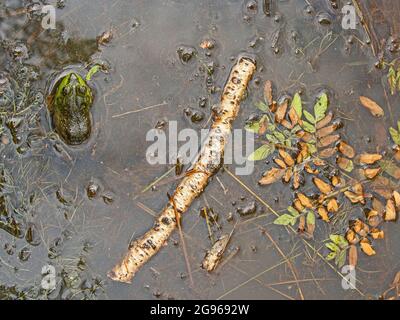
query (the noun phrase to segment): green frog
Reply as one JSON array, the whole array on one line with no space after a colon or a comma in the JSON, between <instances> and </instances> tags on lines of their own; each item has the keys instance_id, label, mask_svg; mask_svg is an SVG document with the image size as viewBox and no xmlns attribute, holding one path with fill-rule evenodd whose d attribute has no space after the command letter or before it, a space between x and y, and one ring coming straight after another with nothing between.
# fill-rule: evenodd
<instances>
[{"instance_id":1,"label":"green frog","mask_svg":"<svg viewBox=\"0 0 400 320\"><path fill-rule=\"evenodd\" d=\"M92 106L94 97L92 88L88 85L87 81L90 81L92 76L101 68L97 65L92 67L84 79L77 72L72 71L65 75L59 80L58 85L55 89L55 93L50 102L50 109L53 119L53 125L55 130L64 142L70 145L78 145L83 143L90 137L92 125L91 114L90 110Z\"/></svg>"}]
</instances>

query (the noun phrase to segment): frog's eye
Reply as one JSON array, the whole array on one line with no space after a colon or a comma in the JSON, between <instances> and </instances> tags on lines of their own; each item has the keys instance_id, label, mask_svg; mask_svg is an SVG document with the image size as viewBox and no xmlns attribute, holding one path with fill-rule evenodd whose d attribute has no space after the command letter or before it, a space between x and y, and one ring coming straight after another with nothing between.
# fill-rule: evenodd
<instances>
[{"instance_id":1,"label":"frog's eye","mask_svg":"<svg viewBox=\"0 0 400 320\"><path fill-rule=\"evenodd\" d=\"M86 88L85 86L79 86L78 91L79 89L79 93L84 94L85 94L87 89Z\"/></svg>"},{"instance_id":2,"label":"frog's eye","mask_svg":"<svg viewBox=\"0 0 400 320\"><path fill-rule=\"evenodd\" d=\"M68 95L70 92L70 88L68 87L64 87L62 91L64 95Z\"/></svg>"}]
</instances>

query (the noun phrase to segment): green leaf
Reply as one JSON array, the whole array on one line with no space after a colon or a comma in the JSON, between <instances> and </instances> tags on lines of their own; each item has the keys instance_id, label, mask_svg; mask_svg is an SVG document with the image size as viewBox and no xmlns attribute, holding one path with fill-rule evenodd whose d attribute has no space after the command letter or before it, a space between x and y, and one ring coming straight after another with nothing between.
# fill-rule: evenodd
<instances>
[{"instance_id":1,"label":"green leaf","mask_svg":"<svg viewBox=\"0 0 400 320\"><path fill-rule=\"evenodd\" d=\"M275 144L279 143L279 141L276 137L271 134L266 134L266 139L270 142Z\"/></svg>"},{"instance_id":2,"label":"green leaf","mask_svg":"<svg viewBox=\"0 0 400 320\"><path fill-rule=\"evenodd\" d=\"M250 132L257 133L258 133L260 128L260 123L258 122L255 122L245 125L244 129Z\"/></svg>"},{"instance_id":3,"label":"green leaf","mask_svg":"<svg viewBox=\"0 0 400 320\"><path fill-rule=\"evenodd\" d=\"M315 124L316 122L315 117L310 113L306 110L304 110L304 115L305 117L310 123Z\"/></svg>"},{"instance_id":4,"label":"green leaf","mask_svg":"<svg viewBox=\"0 0 400 320\"><path fill-rule=\"evenodd\" d=\"M313 211L308 211L306 219L307 225L315 225L315 215Z\"/></svg>"},{"instance_id":5,"label":"green leaf","mask_svg":"<svg viewBox=\"0 0 400 320\"><path fill-rule=\"evenodd\" d=\"M285 143L283 142L287 139L286 138L282 133L278 131L274 131L273 133L275 137L279 140L280 143Z\"/></svg>"},{"instance_id":6,"label":"green leaf","mask_svg":"<svg viewBox=\"0 0 400 320\"><path fill-rule=\"evenodd\" d=\"M392 177L396 179L399 179L400 171L400 169L393 161L389 160L382 160L378 162L380 163L379 164L384 171Z\"/></svg>"},{"instance_id":7,"label":"green leaf","mask_svg":"<svg viewBox=\"0 0 400 320\"><path fill-rule=\"evenodd\" d=\"M274 221L274 224L277 225L285 225L285 226L289 225L289 224L293 226L296 222L297 218L292 216L292 215L287 214L283 214Z\"/></svg>"},{"instance_id":8,"label":"green leaf","mask_svg":"<svg viewBox=\"0 0 400 320\"><path fill-rule=\"evenodd\" d=\"M352 160L349 160L348 164L344 169L345 171L350 173L351 172L354 170L354 164Z\"/></svg>"},{"instance_id":9,"label":"green leaf","mask_svg":"<svg viewBox=\"0 0 400 320\"><path fill-rule=\"evenodd\" d=\"M324 245L330 250L333 252L336 252L340 250L340 249L335 243L331 242L327 243Z\"/></svg>"},{"instance_id":10,"label":"green leaf","mask_svg":"<svg viewBox=\"0 0 400 320\"><path fill-rule=\"evenodd\" d=\"M288 209L288 211L292 216L297 217L301 214L296 210L296 209L291 206L290 206L286 209Z\"/></svg>"},{"instance_id":11,"label":"green leaf","mask_svg":"<svg viewBox=\"0 0 400 320\"><path fill-rule=\"evenodd\" d=\"M340 268L341 268L345 265L346 261L347 251L345 250L341 250L336 256L335 261L336 265Z\"/></svg>"},{"instance_id":12,"label":"green leaf","mask_svg":"<svg viewBox=\"0 0 400 320\"><path fill-rule=\"evenodd\" d=\"M308 121L303 121L302 124L302 128L307 132L311 133L315 133L316 131L315 127L314 125L307 122Z\"/></svg>"},{"instance_id":13,"label":"green leaf","mask_svg":"<svg viewBox=\"0 0 400 320\"><path fill-rule=\"evenodd\" d=\"M389 131L393 141L398 145L400 145L400 132L395 129L391 127L390 126Z\"/></svg>"},{"instance_id":14,"label":"green leaf","mask_svg":"<svg viewBox=\"0 0 400 320\"><path fill-rule=\"evenodd\" d=\"M348 246L348 243L346 239L341 235L330 235L330 240L335 244L342 248L344 248Z\"/></svg>"},{"instance_id":15,"label":"green leaf","mask_svg":"<svg viewBox=\"0 0 400 320\"><path fill-rule=\"evenodd\" d=\"M399 76L398 74L396 78L396 72L393 66L392 65L389 69L388 76L388 80L390 87L392 96L393 95L394 95L396 90L397 78Z\"/></svg>"},{"instance_id":16,"label":"green leaf","mask_svg":"<svg viewBox=\"0 0 400 320\"><path fill-rule=\"evenodd\" d=\"M267 129L272 132L276 130L276 125L274 125L274 124L270 122L269 124L268 122Z\"/></svg>"},{"instance_id":17,"label":"green leaf","mask_svg":"<svg viewBox=\"0 0 400 320\"><path fill-rule=\"evenodd\" d=\"M332 252L330 253L326 256L326 260L329 261L335 259L336 255L336 252Z\"/></svg>"},{"instance_id":18,"label":"green leaf","mask_svg":"<svg viewBox=\"0 0 400 320\"><path fill-rule=\"evenodd\" d=\"M303 111L302 106L302 101L300 95L297 93L296 93L293 98L292 102L291 107L294 108L299 118L303 117L302 116Z\"/></svg>"},{"instance_id":19,"label":"green leaf","mask_svg":"<svg viewBox=\"0 0 400 320\"><path fill-rule=\"evenodd\" d=\"M274 151L274 147L268 144L264 144L266 145L263 145L248 156L248 160L251 161L257 161L262 160L266 158Z\"/></svg>"},{"instance_id":20,"label":"green leaf","mask_svg":"<svg viewBox=\"0 0 400 320\"><path fill-rule=\"evenodd\" d=\"M294 134L301 130L301 126L300 125L296 125L295 128L294 126L292 130L291 128L291 133Z\"/></svg>"},{"instance_id":21,"label":"green leaf","mask_svg":"<svg viewBox=\"0 0 400 320\"><path fill-rule=\"evenodd\" d=\"M323 93L319 98L317 102L314 107L314 112L316 119L316 121L318 121L322 120L325 116L326 112L328 108L328 97L326 93Z\"/></svg>"},{"instance_id":22,"label":"green leaf","mask_svg":"<svg viewBox=\"0 0 400 320\"><path fill-rule=\"evenodd\" d=\"M308 149L311 154L313 154L317 152L317 148L315 144L311 143L307 143Z\"/></svg>"},{"instance_id":23,"label":"green leaf","mask_svg":"<svg viewBox=\"0 0 400 320\"><path fill-rule=\"evenodd\" d=\"M269 109L267 105L263 102L256 102L255 105L258 109L264 112L268 111Z\"/></svg>"}]
</instances>

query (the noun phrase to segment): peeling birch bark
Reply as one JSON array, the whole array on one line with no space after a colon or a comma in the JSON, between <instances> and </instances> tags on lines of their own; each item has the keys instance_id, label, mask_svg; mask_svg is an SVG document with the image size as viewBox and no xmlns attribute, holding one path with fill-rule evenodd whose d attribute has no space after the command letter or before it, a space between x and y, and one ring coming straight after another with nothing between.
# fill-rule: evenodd
<instances>
[{"instance_id":1,"label":"peeling birch bark","mask_svg":"<svg viewBox=\"0 0 400 320\"><path fill-rule=\"evenodd\" d=\"M195 198L200 195L206 186L210 177L216 173L222 164L225 146L228 140L232 127L232 123L239 111L241 101L244 97L248 83L256 69L255 61L249 57L243 56L238 59L236 64L232 69L228 80L223 91L219 108L213 113L213 121L210 132L205 141L193 165L187 174L177 186L175 192L166 206L156 221L152 229L148 231L141 237L133 241L130 245L128 251L120 263L115 266L107 275L113 280L128 283L130 283L136 272L153 256L161 249L177 226L177 220L190 206Z\"/></svg>"}]
</instances>

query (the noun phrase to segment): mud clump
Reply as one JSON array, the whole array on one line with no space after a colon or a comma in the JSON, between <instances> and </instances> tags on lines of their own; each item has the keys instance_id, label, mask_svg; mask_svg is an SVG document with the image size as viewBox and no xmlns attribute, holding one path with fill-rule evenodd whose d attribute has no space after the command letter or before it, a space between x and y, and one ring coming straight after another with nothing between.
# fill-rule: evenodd
<instances>
[{"instance_id":1,"label":"mud clump","mask_svg":"<svg viewBox=\"0 0 400 320\"><path fill-rule=\"evenodd\" d=\"M250 215L255 214L257 210L257 206L255 201L253 201L248 204L242 207L238 207L236 211L241 216L246 216Z\"/></svg>"},{"instance_id":2,"label":"mud clump","mask_svg":"<svg viewBox=\"0 0 400 320\"><path fill-rule=\"evenodd\" d=\"M188 46L180 46L177 50L178 55L181 62L185 64L189 63L192 59L197 53L196 49L192 47Z\"/></svg>"}]
</instances>

